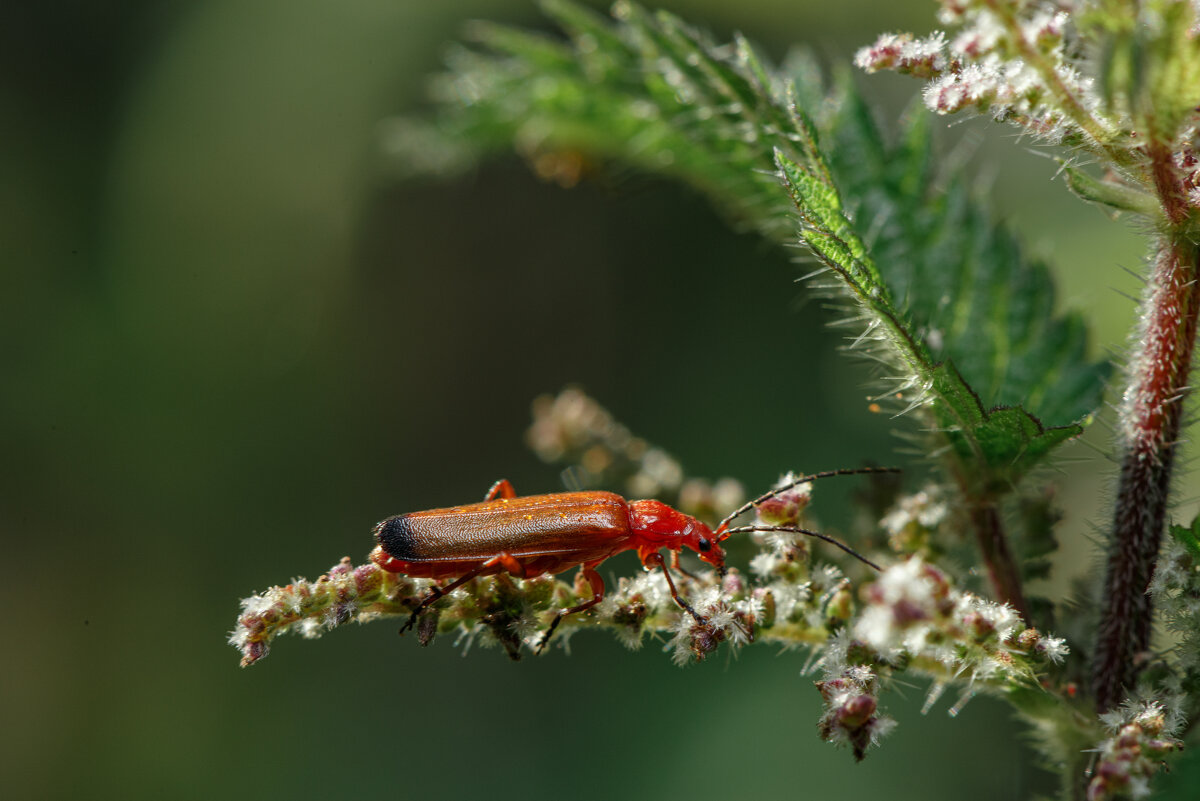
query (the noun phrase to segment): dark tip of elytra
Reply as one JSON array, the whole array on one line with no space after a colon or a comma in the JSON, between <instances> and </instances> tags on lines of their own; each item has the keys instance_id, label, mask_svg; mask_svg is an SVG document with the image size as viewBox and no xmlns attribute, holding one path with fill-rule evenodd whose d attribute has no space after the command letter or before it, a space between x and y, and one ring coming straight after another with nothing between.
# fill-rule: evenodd
<instances>
[{"instance_id":1,"label":"dark tip of elytra","mask_svg":"<svg viewBox=\"0 0 1200 801\"><path fill-rule=\"evenodd\" d=\"M392 558L403 561L417 558L415 551L417 543L406 516L400 515L383 520L374 528L375 539L383 550Z\"/></svg>"}]
</instances>

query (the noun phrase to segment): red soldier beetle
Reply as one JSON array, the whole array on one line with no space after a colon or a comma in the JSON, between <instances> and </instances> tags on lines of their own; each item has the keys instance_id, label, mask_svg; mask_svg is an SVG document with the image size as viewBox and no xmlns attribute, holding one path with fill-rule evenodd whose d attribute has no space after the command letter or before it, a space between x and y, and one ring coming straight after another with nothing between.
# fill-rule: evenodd
<instances>
[{"instance_id":1,"label":"red soldier beetle","mask_svg":"<svg viewBox=\"0 0 1200 801\"><path fill-rule=\"evenodd\" d=\"M477 577L507 572L521 579L557 573L579 566L594 595L583 603L559 610L534 651L540 654L565 616L587 611L605 598L605 583L595 567L617 553L635 549L645 570L661 569L674 602L698 622L706 621L680 594L660 550L670 550L672 566L679 571L679 553L686 547L724 575L725 554L719 543L735 533L773 531L804 534L828 542L878 570L879 566L833 537L798 527L754 525L731 527L732 520L796 485L825 477L899 471L895 468L864 468L821 472L796 478L741 506L714 528L657 500L627 500L611 492L583 491L519 497L507 479L496 481L481 503L394 516L377 523L374 532L377 543L369 558L382 569L418 578L454 579L443 586L435 585L417 606L400 632L412 629L421 613L437 600Z\"/></svg>"}]
</instances>

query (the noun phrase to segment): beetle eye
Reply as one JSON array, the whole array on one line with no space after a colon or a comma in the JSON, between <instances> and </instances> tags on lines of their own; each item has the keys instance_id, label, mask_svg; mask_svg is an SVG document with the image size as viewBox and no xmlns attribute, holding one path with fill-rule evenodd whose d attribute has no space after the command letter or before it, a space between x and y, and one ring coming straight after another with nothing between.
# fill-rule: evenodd
<instances>
[{"instance_id":1,"label":"beetle eye","mask_svg":"<svg viewBox=\"0 0 1200 801\"><path fill-rule=\"evenodd\" d=\"M700 537L698 541L698 547L701 552L706 552L710 550L712 545L711 541L705 537Z\"/></svg>"}]
</instances>

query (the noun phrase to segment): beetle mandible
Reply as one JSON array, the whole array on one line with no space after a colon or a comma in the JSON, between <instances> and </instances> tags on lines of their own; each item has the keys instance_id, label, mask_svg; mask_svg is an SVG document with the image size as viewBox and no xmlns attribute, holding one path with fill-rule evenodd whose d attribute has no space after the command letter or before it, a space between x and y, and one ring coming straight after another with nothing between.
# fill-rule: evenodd
<instances>
[{"instance_id":1,"label":"beetle mandible","mask_svg":"<svg viewBox=\"0 0 1200 801\"><path fill-rule=\"evenodd\" d=\"M660 550L670 551L672 568L679 569L679 554L685 547L724 574L725 554L719 543L733 534L751 531L780 531L805 534L829 542L878 570L878 566L833 537L793 526L730 526L733 520L766 500L800 484L824 477L899 471L894 468L865 468L821 472L799 477L750 501L722 520L715 529L657 500L626 500L615 493L599 491L568 492L518 497L508 479L497 480L481 503L393 516L375 525L376 545L369 558L382 569L418 578L454 579L443 586L434 586L413 612L401 632L413 627L419 615L436 601L474 578L506 572L522 579L557 573L579 566L594 595L582 604L559 610L534 651L540 653L561 621L568 615L584 612L605 598L605 583L595 568L605 560L625 550L636 550L645 570L661 569L675 603L700 623L705 619L680 595Z\"/></svg>"}]
</instances>

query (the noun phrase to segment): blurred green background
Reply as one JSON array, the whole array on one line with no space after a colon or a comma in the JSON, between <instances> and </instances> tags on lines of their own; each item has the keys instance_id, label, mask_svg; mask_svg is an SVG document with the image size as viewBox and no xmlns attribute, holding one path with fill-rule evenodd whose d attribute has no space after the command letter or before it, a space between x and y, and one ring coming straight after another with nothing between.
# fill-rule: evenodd
<instances>
[{"instance_id":1,"label":"blurred green background","mask_svg":"<svg viewBox=\"0 0 1200 801\"><path fill-rule=\"evenodd\" d=\"M388 179L377 148L380 119L421 108L423 80L468 17L546 25L529 2L160 2L129 0L118 4L50 3L8 8L0 34L4 272L3 516L10 610L0 740L0 784L9 798L164 798L362 796L657 798L763 796L1016 799L1054 783L1032 769L1005 706L980 697L958 719L918 714L926 686L898 686L885 700L901 728L861 766L816 739L819 699L798 655L757 648L680 671L652 644L632 655L604 635L575 637L571 653L512 664L497 650L463 655L448 638L423 651L388 623L344 629L314 643L284 637L263 664L242 671L225 639L244 595L367 553L372 523L389 514L474 500L499 476L526 493L558 490L558 469L538 463L521 445L531 398L576 381L636 432L672 451L695 476L733 475L756 489L785 471L896 462L895 421L866 413L866 367L842 359L826 311L792 282L799 270L754 237L732 233L695 196L638 175L617 175L567 191L537 182L515 158L454 182L398 184ZM1069 198L1050 161L1030 155L1008 130L947 120L946 149L978 163L998 208L1060 272L1063 306L1086 309L1098 323L1097 349L1122 345L1133 307L1110 287L1136 295L1140 244L1129 231ZM662 4L726 37L740 29L778 58L794 42L841 60L882 30L933 28L931 3L678 0ZM1104 464L1087 449L1073 445L1067 519L1063 536L1081 538L1104 517ZM885 75L861 81L896 114L916 84ZM1077 544L1062 559L1077 574L1093 557ZM815 511L836 523L838 488Z\"/></svg>"}]
</instances>

